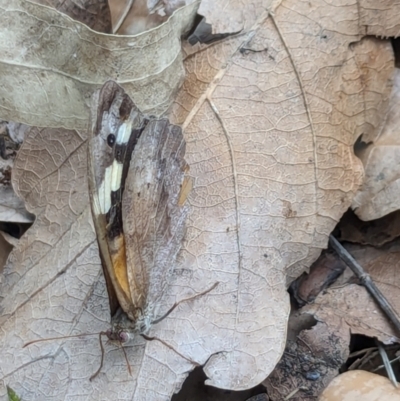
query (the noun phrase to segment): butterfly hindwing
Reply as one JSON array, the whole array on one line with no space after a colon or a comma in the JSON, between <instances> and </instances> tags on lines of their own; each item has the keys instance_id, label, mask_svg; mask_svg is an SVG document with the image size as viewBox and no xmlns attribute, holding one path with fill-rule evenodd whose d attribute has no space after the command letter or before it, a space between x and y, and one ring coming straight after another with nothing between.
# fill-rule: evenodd
<instances>
[{"instance_id":1,"label":"butterfly hindwing","mask_svg":"<svg viewBox=\"0 0 400 401\"><path fill-rule=\"evenodd\" d=\"M176 257L182 245L188 208L187 204L182 204L180 195L185 176L188 171L188 166L184 159L185 149L185 143L181 128L172 124L166 119L152 120L147 124L135 147L130 164L129 174L126 181L122 204L123 223L126 240L129 245L126 250L129 282L133 304L144 312L144 315L154 317L168 282L168 278L174 268Z\"/></svg>"}]
</instances>

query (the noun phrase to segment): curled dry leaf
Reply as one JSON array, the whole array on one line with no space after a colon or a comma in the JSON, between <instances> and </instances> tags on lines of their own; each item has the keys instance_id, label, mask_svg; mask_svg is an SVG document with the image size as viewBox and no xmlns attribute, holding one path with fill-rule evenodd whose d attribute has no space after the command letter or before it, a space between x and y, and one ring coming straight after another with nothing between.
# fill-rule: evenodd
<instances>
[{"instance_id":1,"label":"curled dry leaf","mask_svg":"<svg viewBox=\"0 0 400 401\"><path fill-rule=\"evenodd\" d=\"M400 70L396 69L394 85L390 102L390 108L387 116L386 123L379 135L376 139L371 138L372 142L363 136L362 139L366 143L358 153L364 165L365 173L365 179L362 187L356 195L352 203L352 207L357 215L362 220L375 220L400 209L400 197L398 196L400 191L400 134Z\"/></svg>"},{"instance_id":2,"label":"curled dry leaf","mask_svg":"<svg viewBox=\"0 0 400 401\"><path fill-rule=\"evenodd\" d=\"M183 126L187 145L186 157L195 186L187 199L191 209L187 222L187 233L175 267L175 275L165 300L167 304L220 283L213 293L180 306L167 318L152 328L152 332L181 354L204 365L209 384L222 388L241 389L253 387L268 376L281 356L285 345L289 303L286 285L309 267L327 243L328 235L349 205L362 179L362 167L351 150L360 132L373 132L387 106L393 70L393 55L389 42L366 38L358 4L330 5L318 0L312 3L295 0L282 2L275 10L272 3L252 1L245 3L233 0L224 9L224 18L235 19L238 8L246 20L241 34L213 45L187 58L185 64L187 75L183 86L169 112L170 119ZM180 386L193 365L159 342L137 340L127 351L134 378L129 376L121 350L108 345L104 368L98 381L88 382L92 366L98 367L100 352L96 338L34 344L28 349L21 348L26 341L57 335L100 331L109 327L108 305L87 203L85 136L73 130L32 130L21 151L14 184L38 219L13 255L3 277L0 292L8 296L1 300L2 322L0 357L2 380L31 399L66 399L74 394L83 394L89 398L167 400ZM140 43L175 27L179 10L166 23L146 34L132 37L113 38L114 43ZM148 87L147 108L134 96L134 100L144 112L166 104L164 95ZM58 123L83 125L83 118L69 118L72 114L57 110ZM150 67L157 56L151 53L139 53ZM23 385L25 377L34 377L35 383L28 388ZM89 63L96 70L100 62L97 53ZM38 119L54 114L47 109ZM17 103L9 102L7 107L15 111ZM100 43L91 37L90 48ZM159 51L171 51L157 43ZM56 93L47 85L46 94Z\"/></svg>"},{"instance_id":3,"label":"curled dry leaf","mask_svg":"<svg viewBox=\"0 0 400 401\"><path fill-rule=\"evenodd\" d=\"M0 43L0 94L3 100L0 110L0 117L6 120L23 122L31 126L63 127L77 129L86 129L89 117L90 101L93 91L98 88L108 79L113 79L122 84L124 88L143 112L159 115L169 107L184 76L180 43L180 36L191 26L199 3L193 3L176 11L165 23L150 31L136 36L117 36L98 33L51 8L22 0L0 0L0 11L2 15L0 34L4 39Z\"/></svg>"}]
</instances>

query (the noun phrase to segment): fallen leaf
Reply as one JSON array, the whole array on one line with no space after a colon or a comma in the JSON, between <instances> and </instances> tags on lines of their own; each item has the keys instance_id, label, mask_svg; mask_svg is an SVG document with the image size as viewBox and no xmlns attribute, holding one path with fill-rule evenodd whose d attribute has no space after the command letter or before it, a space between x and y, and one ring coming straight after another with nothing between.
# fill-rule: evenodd
<instances>
[{"instance_id":1,"label":"fallen leaf","mask_svg":"<svg viewBox=\"0 0 400 401\"><path fill-rule=\"evenodd\" d=\"M352 334L361 334L370 337L375 337L385 344L390 344L400 341L398 334L386 317L364 287L354 284L350 284L343 287L337 288L332 288L326 291L317 298L313 305L309 305L303 308L304 312L311 314L318 320L324 322L329 327L334 326L345 325ZM389 300L393 302L393 298L396 300L397 296L394 297L388 296ZM394 306L398 311L398 307L395 302ZM391 286L387 282L386 287Z\"/></svg>"},{"instance_id":2,"label":"fallen leaf","mask_svg":"<svg viewBox=\"0 0 400 401\"><path fill-rule=\"evenodd\" d=\"M351 254L369 275L400 317L400 298L399 294L400 280L397 273L400 268L400 239L396 239L390 243L378 248L370 246L361 246L357 244L349 244L345 246ZM380 314L387 320L388 318L378 309Z\"/></svg>"},{"instance_id":3,"label":"fallen leaf","mask_svg":"<svg viewBox=\"0 0 400 401\"><path fill-rule=\"evenodd\" d=\"M34 2L48 6L53 7L59 11L84 24L96 31L106 33L111 33L111 19L110 10L108 4L108 0L81 0L77 1L71 0L33 0Z\"/></svg>"},{"instance_id":4,"label":"fallen leaf","mask_svg":"<svg viewBox=\"0 0 400 401\"><path fill-rule=\"evenodd\" d=\"M357 193L352 203L352 208L360 219L365 221L374 220L400 209L400 199L398 195L400 190L400 137L399 133L400 121L400 113L399 109L400 97L400 70L396 69L395 81L385 126L377 138L362 138L364 144L358 154L364 165L365 173L365 179L363 185Z\"/></svg>"},{"instance_id":5,"label":"fallen leaf","mask_svg":"<svg viewBox=\"0 0 400 401\"><path fill-rule=\"evenodd\" d=\"M176 11L165 23L149 31L137 36L121 36L107 35L95 32L84 25L51 8L22 0L0 0L0 11L3 15L0 27L0 35L5 39L0 42L0 94L2 98L0 117L5 120L22 122L31 126L62 127L85 130L89 119L90 99L94 90L99 88L105 81L111 78L122 84L124 88L143 112L159 116L169 107L184 77L180 43L180 36L191 26L199 3L193 3Z\"/></svg>"},{"instance_id":6,"label":"fallen leaf","mask_svg":"<svg viewBox=\"0 0 400 401\"><path fill-rule=\"evenodd\" d=\"M333 349L326 348L325 353L328 359L336 357L339 350L348 352L350 345L350 335L358 334L377 339L386 344L398 343L400 339L397 332L383 312L364 287L353 283L355 278L351 272L347 277L346 282L336 283L330 288L319 295L313 303L301 309L302 314L306 313L315 318L323 329L323 335L330 339L337 338L336 345ZM350 244L346 246L348 250L369 275L398 314L400 310L400 301L398 295L398 289L400 283L397 277L400 261L400 241L397 240L378 249L371 247ZM312 393L317 397L322 388L318 387L319 391ZM332 379L335 375L333 370L329 378ZM321 338L320 334L313 338ZM313 343L309 339L308 344ZM339 365L336 370L337 375Z\"/></svg>"},{"instance_id":7,"label":"fallen leaf","mask_svg":"<svg viewBox=\"0 0 400 401\"><path fill-rule=\"evenodd\" d=\"M400 401L400 391L392 384L388 378L362 370L356 370L343 373L332 380L332 381L323 393L319 399L319 401L357 401L361 400L366 401Z\"/></svg>"},{"instance_id":8,"label":"fallen leaf","mask_svg":"<svg viewBox=\"0 0 400 401\"><path fill-rule=\"evenodd\" d=\"M187 76L182 89L170 111L171 120L183 126L187 142L187 158L196 183L189 199L192 205L189 227L197 241L187 243L187 260L198 261L206 252L209 264L215 269L223 267L237 273L239 294L237 309L237 341L243 347L240 353L212 355L204 368L209 380L205 383L218 387L239 389L246 373L249 387L256 384L261 376L270 371L272 359L283 352L284 338L278 334L286 324L288 308L285 286L308 268L326 245L327 237L350 203L362 179L362 168L351 147L361 133L371 131L378 126L388 104L393 70L392 50L387 42L364 38L359 30L357 8L325 8L326 4L285 1L269 17L261 3L230 3L236 13L239 8L254 24L250 30L192 54L185 61ZM256 362L247 355L255 355L248 342L253 335L262 350L280 350L275 354L260 354ZM230 371L229 379L218 373ZM238 23L232 30L242 28L244 24ZM271 331L264 338L265 326ZM247 366L253 366L249 377ZM264 294L249 298L249 294Z\"/></svg>"},{"instance_id":9,"label":"fallen leaf","mask_svg":"<svg viewBox=\"0 0 400 401\"><path fill-rule=\"evenodd\" d=\"M205 366L209 385L229 389L249 389L269 376L282 355L286 340L286 327L290 306L286 286L309 267L326 245L329 234L350 203L362 179L362 166L353 153L353 145L362 132L374 132L386 110L393 71L393 55L390 42L363 37L367 28L359 22L360 4L352 3L340 7L322 2L286 1L267 12L272 3L231 1L219 18L235 19L238 12L245 17L232 24L230 32L243 32L189 55L185 61L187 75L182 88L169 112L170 118L183 126L187 143L186 155L194 185L188 199L191 208L185 240L177 261L174 278L165 301L165 307L219 283L213 292L192 302L182 304L167 318L152 328L151 334L160 338L181 354ZM97 381L90 383L88 379L98 365L100 354L97 338L43 342L21 349L26 341L50 336L98 332L109 327L108 303L87 205L85 135L72 130L31 130L19 154L14 178L17 191L38 219L14 252L1 280L1 311L0 358L2 379L29 399L68 399L78 394L93 399L168 400L179 388L193 365L160 342L138 339L126 350L134 373L130 378L121 349L107 345L103 369ZM124 42L146 40L176 26L180 9L165 24L142 35L121 38ZM142 111L147 112L172 101L170 90L167 102L153 86L148 92L147 108L134 97ZM38 119L53 114L40 103L33 109L44 113ZM147 52L144 67L158 57ZM63 125L74 124L73 119L58 117ZM54 110L61 116L72 115L60 111L56 97ZM93 56L91 67L98 67L99 57ZM76 120L76 128L85 124L83 116ZM27 377L33 378L29 388L23 385ZM52 94L58 91L48 86L45 93ZM14 78L22 72L14 67ZM6 106L14 110L16 102Z\"/></svg>"}]
</instances>

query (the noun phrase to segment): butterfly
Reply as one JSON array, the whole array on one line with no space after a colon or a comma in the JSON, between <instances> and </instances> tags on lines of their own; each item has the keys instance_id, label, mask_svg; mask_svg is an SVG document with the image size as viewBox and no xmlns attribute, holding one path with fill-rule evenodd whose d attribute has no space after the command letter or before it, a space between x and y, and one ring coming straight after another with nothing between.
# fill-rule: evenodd
<instances>
[{"instance_id":1,"label":"butterfly","mask_svg":"<svg viewBox=\"0 0 400 401\"><path fill-rule=\"evenodd\" d=\"M168 282L185 234L185 223L189 210L187 199L193 184L188 174L190 168L184 158L186 144L180 127L169 123L168 119L158 119L144 116L121 87L112 81L108 81L94 97L92 108L92 117L89 129L88 170L90 200L93 219L109 300L111 316L111 329L103 333L110 339L122 343L129 341L135 333L145 337L152 324L158 323L173 311L178 304L211 291L217 283L209 289L188 299L177 302L163 315L159 316L159 308L168 286Z\"/></svg>"}]
</instances>

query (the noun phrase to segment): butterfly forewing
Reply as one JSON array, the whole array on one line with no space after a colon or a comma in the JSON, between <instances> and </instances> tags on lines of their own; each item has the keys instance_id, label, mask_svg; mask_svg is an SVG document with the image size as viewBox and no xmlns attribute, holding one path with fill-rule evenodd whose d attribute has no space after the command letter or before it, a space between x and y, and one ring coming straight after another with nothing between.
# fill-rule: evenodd
<instances>
[{"instance_id":1,"label":"butterfly forewing","mask_svg":"<svg viewBox=\"0 0 400 401\"><path fill-rule=\"evenodd\" d=\"M92 121L88 153L89 169L89 185L92 211L102 263L107 285L112 316L114 315L119 305L127 312L132 306L126 268L125 239L123 233L121 206L125 178L128 172L130 158L134 147L147 122L131 100L119 86L110 80L103 87L99 93L95 95L92 107Z\"/></svg>"}]
</instances>

